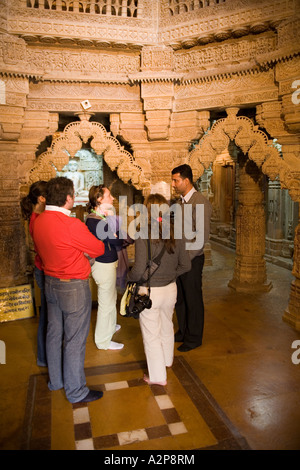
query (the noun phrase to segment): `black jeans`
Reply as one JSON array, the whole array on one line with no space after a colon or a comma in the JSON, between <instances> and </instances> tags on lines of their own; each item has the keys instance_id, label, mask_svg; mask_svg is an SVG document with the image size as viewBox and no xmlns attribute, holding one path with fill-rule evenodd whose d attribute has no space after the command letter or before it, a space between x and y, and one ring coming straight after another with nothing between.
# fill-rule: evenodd
<instances>
[{"instance_id":1,"label":"black jeans","mask_svg":"<svg viewBox=\"0 0 300 470\"><path fill-rule=\"evenodd\" d=\"M175 307L179 330L179 335L181 337L184 344L192 348L202 345L203 330L204 326L204 308L202 292L202 275L204 263L204 254L194 258L192 261L192 267L190 271L178 277L177 282L177 290L178 288L177 301Z\"/></svg>"}]
</instances>

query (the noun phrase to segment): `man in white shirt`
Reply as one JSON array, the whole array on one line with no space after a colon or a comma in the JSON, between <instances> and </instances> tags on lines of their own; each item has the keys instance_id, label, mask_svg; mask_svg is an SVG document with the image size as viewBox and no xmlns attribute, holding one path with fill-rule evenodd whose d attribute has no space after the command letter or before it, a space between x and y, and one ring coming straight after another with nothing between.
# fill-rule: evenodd
<instances>
[{"instance_id":1,"label":"man in white shirt","mask_svg":"<svg viewBox=\"0 0 300 470\"><path fill-rule=\"evenodd\" d=\"M199 192L194 187L192 170L189 165L184 164L177 167L172 170L172 186L177 193L181 195L181 200L184 216L184 233L187 239L186 227L187 213L191 210L187 206L192 205L191 211L190 232L195 234L196 242L186 245L192 262L192 267L190 271L178 277L177 282L178 295L175 308L178 322L179 329L175 335L175 341L184 343L178 347L178 351L185 352L195 348L201 346L202 342L204 323L204 308L202 290L202 274L204 263L204 244L209 240L210 226L210 220L212 211L212 207L209 201ZM200 238L202 243L196 243ZM202 232L202 237L198 236Z\"/></svg>"}]
</instances>

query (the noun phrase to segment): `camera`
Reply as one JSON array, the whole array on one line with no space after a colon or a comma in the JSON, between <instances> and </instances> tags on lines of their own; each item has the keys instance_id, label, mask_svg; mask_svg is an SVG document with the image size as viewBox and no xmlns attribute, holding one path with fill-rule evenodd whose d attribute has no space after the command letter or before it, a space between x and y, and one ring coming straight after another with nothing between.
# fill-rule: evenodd
<instances>
[{"instance_id":1,"label":"camera","mask_svg":"<svg viewBox=\"0 0 300 470\"><path fill-rule=\"evenodd\" d=\"M152 305L152 301L149 297L148 295L144 294L142 295L138 294L135 296L134 305L131 312L131 313L134 318L139 318L139 314L145 309L150 309Z\"/></svg>"}]
</instances>

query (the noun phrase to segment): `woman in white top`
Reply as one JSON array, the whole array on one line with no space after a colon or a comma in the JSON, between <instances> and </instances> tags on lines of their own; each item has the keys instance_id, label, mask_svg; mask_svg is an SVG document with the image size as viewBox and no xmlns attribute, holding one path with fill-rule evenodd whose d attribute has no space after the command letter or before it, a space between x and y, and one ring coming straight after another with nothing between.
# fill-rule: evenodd
<instances>
[{"instance_id":1,"label":"woman in white top","mask_svg":"<svg viewBox=\"0 0 300 470\"><path fill-rule=\"evenodd\" d=\"M91 269L94 280L97 285L98 301L98 305L97 318L95 330L95 343L98 349L111 350L122 349L125 344L112 341L113 334L121 328L116 322L117 318L117 312L116 303L117 299L116 278L118 259L117 249L123 246L124 240L119 237L118 219L113 214L113 197L108 188L103 185L91 187L89 193L89 203L87 207L89 214L86 220L86 224L89 230L98 238L103 241L105 248L104 254L96 258L94 263Z\"/></svg>"}]
</instances>

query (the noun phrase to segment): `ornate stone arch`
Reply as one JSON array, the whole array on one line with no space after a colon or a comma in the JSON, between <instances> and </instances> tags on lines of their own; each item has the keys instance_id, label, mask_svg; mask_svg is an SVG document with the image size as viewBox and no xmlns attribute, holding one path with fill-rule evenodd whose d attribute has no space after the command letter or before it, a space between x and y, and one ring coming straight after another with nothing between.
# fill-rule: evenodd
<instances>
[{"instance_id":1,"label":"ornate stone arch","mask_svg":"<svg viewBox=\"0 0 300 470\"><path fill-rule=\"evenodd\" d=\"M118 140L107 132L104 126L97 122L90 121L91 114L85 113L79 113L80 121L72 122L66 126L63 132L58 138L54 140L50 148L38 157L36 164L30 171L28 180L29 184L39 180L48 180L56 175L56 171L62 171L63 167L67 164L70 158L74 157L81 148L83 143L86 144L90 139L90 145L98 155L103 154L104 159L112 171L116 171L118 175L126 184L130 182L138 189L146 193L150 186L150 181L145 176L142 167L137 164L133 156L121 146Z\"/></svg>"},{"instance_id":2,"label":"ornate stone arch","mask_svg":"<svg viewBox=\"0 0 300 470\"><path fill-rule=\"evenodd\" d=\"M279 177L282 189L288 189L291 197L295 202L300 202L300 160L296 158L292 158L292 162L287 162L277 149L272 144L265 133L258 128L248 117L242 116L237 116L238 108L227 108L227 117L216 121L212 127L188 155L188 161L197 180L221 152L228 147L230 140L234 141L237 146L240 147L244 154L248 154L249 159L253 160L262 171L273 180Z\"/></svg>"}]
</instances>

